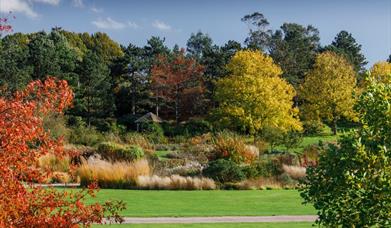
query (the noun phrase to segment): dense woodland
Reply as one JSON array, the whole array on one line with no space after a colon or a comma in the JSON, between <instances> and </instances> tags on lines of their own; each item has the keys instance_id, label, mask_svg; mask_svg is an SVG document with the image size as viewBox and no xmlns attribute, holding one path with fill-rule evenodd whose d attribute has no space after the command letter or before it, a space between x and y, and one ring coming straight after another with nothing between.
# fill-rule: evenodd
<instances>
[{"instance_id":1,"label":"dense woodland","mask_svg":"<svg viewBox=\"0 0 391 228\"><path fill-rule=\"evenodd\" d=\"M214 44L212 38L202 32L192 33L185 48L165 46L165 38L151 37L143 48L133 45L121 46L104 33L74 33L57 27L48 32L43 31L29 34L13 32L6 18L0 18L0 65L0 221L0 227L77 227L81 225L88 227L93 223L102 223L104 215L117 222L123 221L119 213L126 208L122 201L108 201L104 203L84 204L97 187L146 190L204 190L225 189L229 190L300 189L304 203L313 204L319 215L318 224L333 227L389 227L391 214L391 169L389 148L391 144L391 57L368 67L360 46L348 31L340 31L330 45L322 46L319 42L319 31L311 25L305 26L293 23L285 23L276 31L269 29L269 21L260 13L256 12L241 18L249 27L248 35L243 43L231 40L221 46ZM41 188L42 183L75 183L86 189L81 191L58 191L54 188ZM154 121L135 121L150 111Z\"/></svg>"},{"instance_id":2,"label":"dense woodland","mask_svg":"<svg viewBox=\"0 0 391 228\"><path fill-rule=\"evenodd\" d=\"M92 34L66 31L58 27L49 32L43 31L29 34L15 33L2 36L0 42L0 86L2 93L10 96L16 90L23 88L32 80L42 80L51 75L68 81L75 94L74 105L67 113L69 124L75 124L82 119L88 126L94 126L103 131L110 131L111 126L118 124L134 130L133 120L148 112L153 112L165 120L171 120L178 125L187 121L203 119L213 123L215 127L221 126L214 120L223 118L217 114L216 109L224 104L226 99L228 103L233 102L231 94L216 93L221 80L232 75L233 69L227 66L232 57L240 50L253 50L260 51L270 57L281 71L275 75L281 77L292 86L293 107L300 109L300 118L304 125L317 118L332 125L342 119L352 119L346 110L329 110L330 103L315 118L308 104L317 102L311 100L310 89L316 87L324 87L317 82L305 82L306 77L316 65L316 56L322 53L331 52L346 60L354 71L346 73L353 75L337 85L336 90L345 90L345 86L360 85L364 76L366 63L361 47L348 31L340 31L330 45L320 46L319 32L315 27L286 22L276 31L269 30L267 19L259 12L242 17L242 22L248 24L249 32L244 44L231 40L221 46L214 44L212 38L201 32L191 34L185 49L176 46L171 49L165 45L165 38L151 37L143 48L130 44L124 47L110 38L107 34L99 32ZM255 133L261 129L234 121L231 130L247 133ZM266 82L260 82L259 87L267 87ZM325 91L323 99L330 99L326 96L330 91ZM339 93L334 96L345 96Z\"/></svg>"}]
</instances>

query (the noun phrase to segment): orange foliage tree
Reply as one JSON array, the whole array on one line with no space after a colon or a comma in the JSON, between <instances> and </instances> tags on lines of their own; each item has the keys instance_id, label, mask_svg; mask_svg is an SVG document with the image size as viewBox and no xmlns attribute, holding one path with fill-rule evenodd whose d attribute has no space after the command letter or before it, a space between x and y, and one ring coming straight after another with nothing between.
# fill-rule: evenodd
<instances>
[{"instance_id":1,"label":"orange foliage tree","mask_svg":"<svg viewBox=\"0 0 391 228\"><path fill-rule=\"evenodd\" d=\"M173 56L162 55L158 55L156 63L151 69L152 83L154 90L154 94L157 100L156 105L156 109L157 115L159 105L158 98L163 98L165 102L173 104L172 110L174 110L176 123L178 124L181 117L185 110L184 107L188 111L194 108L195 103L200 100L201 96L204 91L202 80L202 75L204 71L204 67L197 63L195 59L186 57L183 49L173 54ZM189 107L190 103L194 107Z\"/></svg>"},{"instance_id":2,"label":"orange foliage tree","mask_svg":"<svg viewBox=\"0 0 391 228\"><path fill-rule=\"evenodd\" d=\"M33 182L40 183L48 174L38 168L38 158L50 152L60 157L66 155L62 146L62 139L53 140L43 126L43 117L49 113L62 113L64 109L71 105L73 94L66 81L57 80L49 77L45 82L33 81L22 91L16 92L12 98L0 98L0 227L77 227L81 225L88 226L92 223L101 223L105 212L109 212L111 218L117 221L122 221L117 211L122 210L124 206L122 202L107 202L103 204L96 203L87 205L83 203L85 198L95 193L96 185L92 185L88 189L80 191L58 191L52 188L45 188L33 185Z\"/></svg>"}]
</instances>

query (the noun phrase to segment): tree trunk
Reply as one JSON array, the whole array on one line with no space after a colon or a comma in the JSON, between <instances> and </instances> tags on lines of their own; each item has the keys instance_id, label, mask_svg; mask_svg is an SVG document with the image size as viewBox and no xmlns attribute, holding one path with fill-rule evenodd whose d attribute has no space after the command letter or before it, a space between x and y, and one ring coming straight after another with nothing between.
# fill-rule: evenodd
<instances>
[{"instance_id":1,"label":"tree trunk","mask_svg":"<svg viewBox=\"0 0 391 228\"><path fill-rule=\"evenodd\" d=\"M333 120L332 131L333 129L333 134L336 135L337 135L337 120L335 117Z\"/></svg>"},{"instance_id":2,"label":"tree trunk","mask_svg":"<svg viewBox=\"0 0 391 228\"><path fill-rule=\"evenodd\" d=\"M159 104L158 93L158 89L156 92L156 114L159 118Z\"/></svg>"},{"instance_id":3,"label":"tree trunk","mask_svg":"<svg viewBox=\"0 0 391 228\"><path fill-rule=\"evenodd\" d=\"M134 77L135 77L135 73L133 73L132 76L132 90L131 94L132 92L131 100L132 98L131 103L131 107L132 105L131 109L133 110L131 110L133 115L137 114L136 113L135 94L136 96L136 85L135 81L136 81Z\"/></svg>"},{"instance_id":4,"label":"tree trunk","mask_svg":"<svg viewBox=\"0 0 391 228\"><path fill-rule=\"evenodd\" d=\"M180 125L179 124L179 106L178 108L179 104L179 97L178 86L176 86L175 102L175 110L176 126Z\"/></svg>"}]
</instances>

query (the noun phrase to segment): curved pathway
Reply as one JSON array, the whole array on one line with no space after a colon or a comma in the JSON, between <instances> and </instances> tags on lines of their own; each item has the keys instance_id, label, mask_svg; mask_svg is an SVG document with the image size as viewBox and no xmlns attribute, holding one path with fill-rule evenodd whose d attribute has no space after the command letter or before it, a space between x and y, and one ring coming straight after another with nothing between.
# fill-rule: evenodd
<instances>
[{"instance_id":1,"label":"curved pathway","mask_svg":"<svg viewBox=\"0 0 391 228\"><path fill-rule=\"evenodd\" d=\"M317 216L311 215L297 215L293 216L232 216L210 217L150 217L146 218L134 217L124 217L124 224L149 224L178 223L186 224L193 223L249 223L272 222L314 222L317 218Z\"/></svg>"}]
</instances>

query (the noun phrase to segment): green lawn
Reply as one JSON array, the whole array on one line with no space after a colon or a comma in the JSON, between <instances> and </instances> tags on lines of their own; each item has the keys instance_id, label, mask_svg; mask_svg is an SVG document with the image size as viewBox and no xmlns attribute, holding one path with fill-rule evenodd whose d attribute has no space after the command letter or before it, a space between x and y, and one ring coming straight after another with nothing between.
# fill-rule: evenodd
<instances>
[{"instance_id":1,"label":"green lawn","mask_svg":"<svg viewBox=\"0 0 391 228\"><path fill-rule=\"evenodd\" d=\"M155 153L158 157L160 160L164 160L169 159L165 156L168 154L173 152L174 151L164 150L159 150L155 151Z\"/></svg>"},{"instance_id":2,"label":"green lawn","mask_svg":"<svg viewBox=\"0 0 391 228\"><path fill-rule=\"evenodd\" d=\"M301 204L302 200L296 190L266 190L262 191L258 190L244 191L172 191L112 190L101 190L95 200L102 202L106 200L123 200L127 205L127 209L121 213L123 216L134 217L147 217L170 216L176 217L195 216L244 216L289 215L310 215L315 214L315 210L310 206Z\"/></svg>"},{"instance_id":3,"label":"green lawn","mask_svg":"<svg viewBox=\"0 0 391 228\"><path fill-rule=\"evenodd\" d=\"M337 141L340 135L327 135L325 136L309 136L303 137L303 141L300 144L300 145L292 149L292 152L302 152L304 148L310 145L317 144L321 141L324 143L330 142ZM283 146L277 146L276 149L279 150L284 150L287 149Z\"/></svg>"},{"instance_id":4,"label":"green lawn","mask_svg":"<svg viewBox=\"0 0 391 228\"><path fill-rule=\"evenodd\" d=\"M280 223L225 223L203 224L133 224L111 225L98 225L92 226L98 228L123 228L127 227L136 228L238 228L236 227L243 228L308 228L312 227L312 223L300 222L284 222Z\"/></svg>"}]
</instances>

